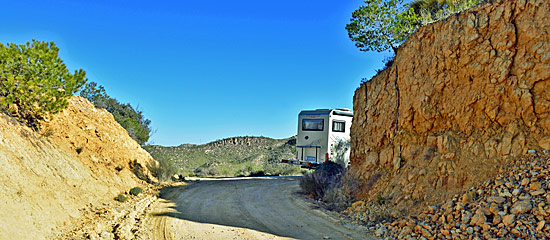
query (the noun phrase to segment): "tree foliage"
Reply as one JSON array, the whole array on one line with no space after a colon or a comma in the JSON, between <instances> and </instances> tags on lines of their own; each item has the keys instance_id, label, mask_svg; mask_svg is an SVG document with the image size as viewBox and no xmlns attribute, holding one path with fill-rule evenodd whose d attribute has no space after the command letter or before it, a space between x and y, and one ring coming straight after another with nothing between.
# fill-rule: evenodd
<instances>
[{"instance_id":1,"label":"tree foliage","mask_svg":"<svg viewBox=\"0 0 550 240\"><path fill-rule=\"evenodd\" d=\"M86 81L85 72L81 69L75 71L71 74L59 56L58 57L59 49L53 42L33 41L19 45L12 43L4 45L0 42L0 109L6 111L22 121L35 128L38 128L38 120L44 119L47 115L56 113L67 107L68 103L67 99L79 90Z\"/></svg>"},{"instance_id":2,"label":"tree foliage","mask_svg":"<svg viewBox=\"0 0 550 240\"><path fill-rule=\"evenodd\" d=\"M413 9L409 8L407 4L403 4L403 0L365 0L365 5L358 8L352 14L351 22L346 26L350 39L354 41L356 46L362 51L376 51L381 52L391 48L395 53L397 48L409 35L413 33L418 22L418 16Z\"/></svg>"},{"instance_id":3,"label":"tree foliage","mask_svg":"<svg viewBox=\"0 0 550 240\"><path fill-rule=\"evenodd\" d=\"M483 2L483 0L413 0L410 5L403 3L403 0L364 0L365 4L354 11L350 20L350 23L346 25L349 37L361 51L376 51L381 52L389 49L393 49L395 53L398 46L412 34L419 26L443 19L455 13L466 10Z\"/></svg>"},{"instance_id":4,"label":"tree foliage","mask_svg":"<svg viewBox=\"0 0 550 240\"><path fill-rule=\"evenodd\" d=\"M437 21L445 18L452 14L468 9L481 3L483 0L415 0L411 2L410 6L414 11L418 16L419 14L422 24L427 24L431 22Z\"/></svg>"},{"instance_id":5,"label":"tree foliage","mask_svg":"<svg viewBox=\"0 0 550 240\"><path fill-rule=\"evenodd\" d=\"M99 86L94 82L88 82L80 93L81 96L93 102L96 107L105 109L112 114L117 122L124 128L125 128L129 135L141 145L144 145L149 139L152 131L150 125L151 121L143 116L143 112L133 107L129 104L122 104L117 100L107 95L107 94L103 86Z\"/></svg>"}]
</instances>

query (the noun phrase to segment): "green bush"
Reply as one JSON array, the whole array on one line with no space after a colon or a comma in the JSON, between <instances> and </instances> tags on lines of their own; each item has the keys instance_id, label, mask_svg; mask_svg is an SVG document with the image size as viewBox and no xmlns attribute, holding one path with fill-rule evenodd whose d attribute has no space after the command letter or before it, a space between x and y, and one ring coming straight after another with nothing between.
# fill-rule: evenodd
<instances>
[{"instance_id":1,"label":"green bush","mask_svg":"<svg viewBox=\"0 0 550 240\"><path fill-rule=\"evenodd\" d=\"M123 194L119 194L118 196L113 199L120 202L124 202L127 201L128 198L124 195Z\"/></svg>"},{"instance_id":2,"label":"green bush","mask_svg":"<svg viewBox=\"0 0 550 240\"><path fill-rule=\"evenodd\" d=\"M142 192L142 189L139 187L135 187L131 189L130 189L129 193L132 195L137 196Z\"/></svg>"},{"instance_id":3,"label":"green bush","mask_svg":"<svg viewBox=\"0 0 550 240\"><path fill-rule=\"evenodd\" d=\"M468 9L480 4L484 0L415 0L410 3L410 7L413 9L416 14L420 16L421 24L424 25L447 18L451 15Z\"/></svg>"},{"instance_id":4,"label":"green bush","mask_svg":"<svg viewBox=\"0 0 550 240\"><path fill-rule=\"evenodd\" d=\"M47 42L37 41L33 39L32 42L19 45L12 43L6 45L0 44L0 109L7 112L28 125L36 129L38 128L38 122L50 114L54 114L62 110L67 107L68 103L67 99L80 90L80 89L86 81L85 72L81 69L71 74L64 63L58 56L59 50L53 42Z\"/></svg>"},{"instance_id":5,"label":"green bush","mask_svg":"<svg viewBox=\"0 0 550 240\"><path fill-rule=\"evenodd\" d=\"M174 165L174 161L167 156L159 152L153 152L155 153L151 153L152 157L159 163L156 165L151 165L153 164L148 165L149 170L151 171L152 175L159 179L161 181L169 181L173 175L177 173L178 167L177 169Z\"/></svg>"},{"instance_id":6,"label":"green bush","mask_svg":"<svg viewBox=\"0 0 550 240\"><path fill-rule=\"evenodd\" d=\"M93 103L96 107L105 109L113 115L115 119L128 133L136 142L143 146L149 139L152 131L150 125L151 121L143 116L143 112L133 108L130 104L122 104L117 100L107 95L103 86L99 86L94 82L88 82L79 94Z\"/></svg>"}]
</instances>

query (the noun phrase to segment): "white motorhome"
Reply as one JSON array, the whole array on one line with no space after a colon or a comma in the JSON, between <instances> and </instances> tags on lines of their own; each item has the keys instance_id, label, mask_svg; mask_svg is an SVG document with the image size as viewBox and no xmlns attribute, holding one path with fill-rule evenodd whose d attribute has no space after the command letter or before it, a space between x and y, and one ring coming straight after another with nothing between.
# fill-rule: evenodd
<instances>
[{"instance_id":1,"label":"white motorhome","mask_svg":"<svg viewBox=\"0 0 550 240\"><path fill-rule=\"evenodd\" d=\"M297 152L295 160L282 160L283 163L288 163L301 165L308 168L313 168L319 164L329 161L335 161L345 167L349 164L349 145L343 157L337 158L336 154L333 150L334 146L341 142L347 142L350 137L350 131L353 115L350 109L318 109L316 110L304 110L299 113L298 120L298 129L296 141Z\"/></svg>"}]
</instances>

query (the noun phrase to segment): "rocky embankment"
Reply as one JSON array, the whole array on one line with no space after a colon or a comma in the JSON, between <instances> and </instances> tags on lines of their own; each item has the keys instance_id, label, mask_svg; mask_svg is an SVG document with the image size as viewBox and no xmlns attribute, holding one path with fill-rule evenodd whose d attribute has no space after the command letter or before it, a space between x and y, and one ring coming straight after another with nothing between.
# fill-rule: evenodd
<instances>
[{"instance_id":1,"label":"rocky embankment","mask_svg":"<svg viewBox=\"0 0 550 240\"><path fill-rule=\"evenodd\" d=\"M398 49L393 65L359 87L354 94L354 116L351 134L351 164L350 173L362 182L364 186L359 193L360 198L370 203L382 200L391 206L390 212L396 215L420 212L424 207L442 203L497 175L499 166L508 164L531 149L542 151L550 149L550 19L550 2L546 0L518 1L495 0L435 23L422 27Z\"/></svg>"}]
</instances>

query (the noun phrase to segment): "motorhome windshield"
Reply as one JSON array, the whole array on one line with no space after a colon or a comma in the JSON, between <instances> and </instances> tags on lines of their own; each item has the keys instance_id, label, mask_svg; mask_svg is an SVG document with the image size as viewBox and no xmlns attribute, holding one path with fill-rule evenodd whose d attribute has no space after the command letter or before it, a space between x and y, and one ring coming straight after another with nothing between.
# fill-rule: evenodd
<instances>
[{"instance_id":1,"label":"motorhome windshield","mask_svg":"<svg viewBox=\"0 0 550 240\"><path fill-rule=\"evenodd\" d=\"M324 129L324 120L322 119L303 119L302 122L302 130L305 131L323 131Z\"/></svg>"}]
</instances>

